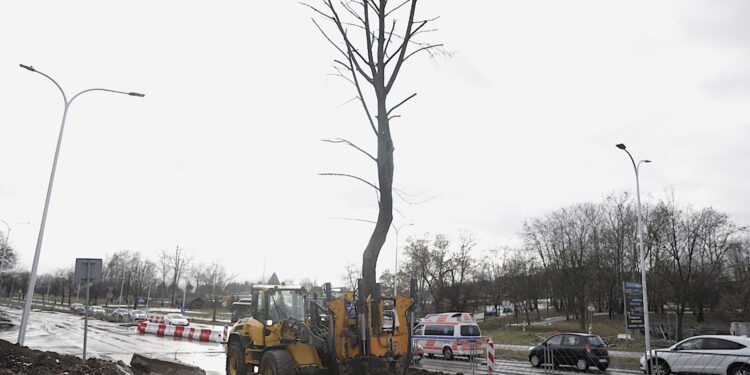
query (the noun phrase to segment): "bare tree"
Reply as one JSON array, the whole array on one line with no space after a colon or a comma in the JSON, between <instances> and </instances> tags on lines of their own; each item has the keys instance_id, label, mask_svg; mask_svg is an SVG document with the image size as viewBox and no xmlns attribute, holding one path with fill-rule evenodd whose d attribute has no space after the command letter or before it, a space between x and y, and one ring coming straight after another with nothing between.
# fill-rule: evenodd
<instances>
[{"instance_id":1,"label":"bare tree","mask_svg":"<svg viewBox=\"0 0 750 375\"><path fill-rule=\"evenodd\" d=\"M357 289L357 280L362 277L361 270L358 266L352 263L348 263L344 269L343 280L346 284L349 290L353 291Z\"/></svg>"},{"instance_id":2,"label":"bare tree","mask_svg":"<svg viewBox=\"0 0 750 375\"><path fill-rule=\"evenodd\" d=\"M442 46L418 41L418 35L432 30L425 27L433 20L415 20L417 0L409 0L390 3L386 0L343 1L323 0L320 8L304 3L326 22L322 25L313 18L314 24L340 55L334 61L335 74L353 85L369 124L377 140L376 156L348 140L340 138L325 141L349 146L363 154L376 164L378 183L374 184L366 179L347 173L322 173L326 175L346 177L363 182L376 191L379 207L377 221L363 254L362 273L364 281L364 294L369 295L376 282L376 269L378 257L384 243L393 218L393 196L394 146L391 134L391 120L399 116L394 111L416 95L411 94L394 105L388 105L388 99L405 61L419 52L431 53ZM402 23L401 31L396 30L399 20L404 15L407 20ZM368 99L365 88L371 89L373 99ZM325 31L328 25L332 25L333 33Z\"/></svg>"},{"instance_id":3,"label":"bare tree","mask_svg":"<svg viewBox=\"0 0 750 375\"><path fill-rule=\"evenodd\" d=\"M134 252L129 263L130 270L128 282L130 292L134 295L133 309L137 308L139 301L139 296L142 296L146 290L154 281L156 277L156 265L151 261L141 257L139 252Z\"/></svg>"},{"instance_id":4,"label":"bare tree","mask_svg":"<svg viewBox=\"0 0 750 375\"><path fill-rule=\"evenodd\" d=\"M161 306L164 307L164 299L166 295L167 287L167 280L169 276L171 269L172 260L171 259L171 255L168 251L163 249L160 254L158 260L158 264L157 264L159 275L161 279L161 284L159 285L161 300Z\"/></svg>"},{"instance_id":5,"label":"bare tree","mask_svg":"<svg viewBox=\"0 0 750 375\"><path fill-rule=\"evenodd\" d=\"M212 321L216 322L216 314L218 295L220 293L224 290L227 282L229 281L223 264L217 262L213 262L206 271L205 274L206 285L211 288L211 297L213 310Z\"/></svg>"},{"instance_id":6,"label":"bare tree","mask_svg":"<svg viewBox=\"0 0 750 375\"><path fill-rule=\"evenodd\" d=\"M178 244L175 249L174 253L171 254L169 258L170 260L170 271L172 275L172 282L170 286L171 292L171 303L174 307L175 303L175 299L178 287L178 283L180 280L183 272L185 268L189 262L189 259L185 253L184 249L180 248Z\"/></svg>"}]
</instances>

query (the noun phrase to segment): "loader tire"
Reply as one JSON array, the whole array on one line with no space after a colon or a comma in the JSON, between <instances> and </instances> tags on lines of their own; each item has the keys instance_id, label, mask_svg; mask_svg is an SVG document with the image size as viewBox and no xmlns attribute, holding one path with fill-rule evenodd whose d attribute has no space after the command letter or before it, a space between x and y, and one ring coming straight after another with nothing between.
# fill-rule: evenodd
<instances>
[{"instance_id":1,"label":"loader tire","mask_svg":"<svg viewBox=\"0 0 750 375\"><path fill-rule=\"evenodd\" d=\"M260 374L263 375L295 375L295 364L290 354L285 350L270 350L265 353L261 359Z\"/></svg>"},{"instance_id":2,"label":"loader tire","mask_svg":"<svg viewBox=\"0 0 750 375\"><path fill-rule=\"evenodd\" d=\"M227 351L226 368L226 375L246 375L247 370L246 366L244 362L245 359L244 352L238 342L229 343L229 347Z\"/></svg>"}]
</instances>

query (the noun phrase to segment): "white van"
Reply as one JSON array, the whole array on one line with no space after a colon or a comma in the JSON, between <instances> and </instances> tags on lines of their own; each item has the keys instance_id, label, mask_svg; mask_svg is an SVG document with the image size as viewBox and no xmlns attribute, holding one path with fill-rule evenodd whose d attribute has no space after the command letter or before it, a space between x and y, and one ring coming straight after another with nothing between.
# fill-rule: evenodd
<instances>
[{"instance_id":1,"label":"white van","mask_svg":"<svg viewBox=\"0 0 750 375\"><path fill-rule=\"evenodd\" d=\"M483 354L484 345L480 330L476 322L469 313L451 312L452 313L431 314L420 320L419 324L414 328L413 337L416 346L422 348L424 353L431 357L436 354L441 355L446 359L452 359L456 356L477 356Z\"/></svg>"}]
</instances>

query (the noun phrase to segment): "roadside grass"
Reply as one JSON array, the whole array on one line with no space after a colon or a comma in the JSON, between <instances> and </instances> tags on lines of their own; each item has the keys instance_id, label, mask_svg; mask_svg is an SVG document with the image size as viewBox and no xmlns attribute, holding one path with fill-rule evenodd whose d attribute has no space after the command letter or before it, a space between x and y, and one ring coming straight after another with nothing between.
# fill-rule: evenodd
<instances>
[{"instance_id":1,"label":"roadside grass","mask_svg":"<svg viewBox=\"0 0 750 375\"><path fill-rule=\"evenodd\" d=\"M518 323L523 321L523 317L504 316L495 318L490 318L479 323L481 329L484 336L491 336L494 342L500 344L529 345L537 344L554 334L561 332L588 333L588 329L581 329L578 321L572 320L533 322L527 326L525 332ZM610 350L621 351L645 351L645 346L642 334L634 332L632 340L618 339L617 335L625 332L623 317L617 316L611 319L605 315L595 315L592 324L592 333L600 336L608 342ZM690 314L685 314L684 329L690 328L698 331L703 330L711 331L727 327L729 323L719 319L707 319L703 322L699 322ZM652 337L652 348L665 348L675 343L671 340L665 340ZM651 313L652 324L664 324L669 320L665 314L655 314ZM674 326L674 315L670 317L672 326Z\"/></svg>"}]
</instances>

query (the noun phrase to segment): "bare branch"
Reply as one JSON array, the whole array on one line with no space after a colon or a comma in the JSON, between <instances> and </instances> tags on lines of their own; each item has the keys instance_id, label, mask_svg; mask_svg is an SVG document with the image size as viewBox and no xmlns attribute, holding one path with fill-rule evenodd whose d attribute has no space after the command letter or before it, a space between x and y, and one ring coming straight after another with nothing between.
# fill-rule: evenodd
<instances>
[{"instance_id":1,"label":"bare branch","mask_svg":"<svg viewBox=\"0 0 750 375\"><path fill-rule=\"evenodd\" d=\"M396 118L400 118L402 116L400 115L396 115L392 116L389 116L388 119L389 121Z\"/></svg>"},{"instance_id":2,"label":"bare branch","mask_svg":"<svg viewBox=\"0 0 750 375\"><path fill-rule=\"evenodd\" d=\"M354 175L337 173L320 173L317 175L326 176L335 176L346 177L358 180L368 185L377 191L379 191L379 188L370 182Z\"/></svg>"},{"instance_id":3,"label":"bare branch","mask_svg":"<svg viewBox=\"0 0 750 375\"><path fill-rule=\"evenodd\" d=\"M325 32L315 20L315 19L310 18L318 29L329 42L341 53L346 57L348 58L348 55L334 42L332 40Z\"/></svg>"},{"instance_id":4,"label":"bare branch","mask_svg":"<svg viewBox=\"0 0 750 375\"><path fill-rule=\"evenodd\" d=\"M385 17L387 17L392 13L396 11L400 8L408 3L414 0L407 0L405 1L389 11L385 14Z\"/></svg>"},{"instance_id":5,"label":"bare branch","mask_svg":"<svg viewBox=\"0 0 750 375\"><path fill-rule=\"evenodd\" d=\"M442 44L435 44L431 45L428 45L420 48L416 50L411 52L410 54L405 57L403 61L406 61L408 58L421 51L427 51L434 48L442 47L444 45Z\"/></svg>"},{"instance_id":6,"label":"bare branch","mask_svg":"<svg viewBox=\"0 0 750 375\"><path fill-rule=\"evenodd\" d=\"M332 12L334 17L335 23L340 33L343 38L348 51L351 56L353 52L357 55L372 68L373 62L367 60L360 54L349 40L347 35L346 30L344 30L337 12L335 10L331 1L327 0L325 3L329 6L329 8ZM356 59L350 58L354 66L357 70L367 81L371 83L373 82L373 78L367 75L361 67ZM338 46L336 47L341 50Z\"/></svg>"},{"instance_id":7,"label":"bare branch","mask_svg":"<svg viewBox=\"0 0 750 375\"><path fill-rule=\"evenodd\" d=\"M369 153L358 146L349 141L345 139L339 138L335 138L337 139L322 139L323 142L334 143L344 143L354 148L363 153L367 156L372 160L376 162L378 160Z\"/></svg>"},{"instance_id":8,"label":"bare branch","mask_svg":"<svg viewBox=\"0 0 750 375\"><path fill-rule=\"evenodd\" d=\"M373 121L372 116L365 100L362 92L359 83L356 72L354 71L354 67L352 62L353 58L350 53L349 58L349 68L352 73L352 75L358 95L360 99L372 129L377 137L377 130Z\"/></svg>"},{"instance_id":9,"label":"bare branch","mask_svg":"<svg viewBox=\"0 0 750 375\"><path fill-rule=\"evenodd\" d=\"M411 194L407 193L400 189L396 188L392 188L392 190L401 200L410 205L416 205L424 203L434 199L440 195L436 195L417 201L413 201L407 198L408 196L415 197L423 194Z\"/></svg>"},{"instance_id":10,"label":"bare branch","mask_svg":"<svg viewBox=\"0 0 750 375\"><path fill-rule=\"evenodd\" d=\"M311 9L315 12L319 14L328 19L333 20L333 17L321 11L315 7L311 5L304 2L298 2L298 3Z\"/></svg>"},{"instance_id":11,"label":"bare branch","mask_svg":"<svg viewBox=\"0 0 750 375\"><path fill-rule=\"evenodd\" d=\"M339 217L330 217L330 219L339 220L356 221L365 222L373 224L376 224L376 222L371 220L355 218Z\"/></svg>"},{"instance_id":12,"label":"bare branch","mask_svg":"<svg viewBox=\"0 0 750 375\"><path fill-rule=\"evenodd\" d=\"M399 103L395 106L390 109L387 113L387 115L390 115L390 113L405 103L409 100L417 95L417 93L414 93Z\"/></svg>"}]
</instances>

